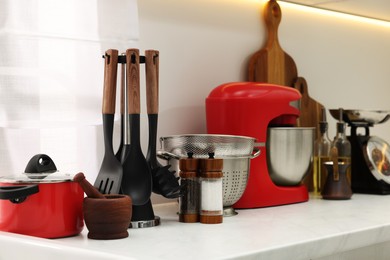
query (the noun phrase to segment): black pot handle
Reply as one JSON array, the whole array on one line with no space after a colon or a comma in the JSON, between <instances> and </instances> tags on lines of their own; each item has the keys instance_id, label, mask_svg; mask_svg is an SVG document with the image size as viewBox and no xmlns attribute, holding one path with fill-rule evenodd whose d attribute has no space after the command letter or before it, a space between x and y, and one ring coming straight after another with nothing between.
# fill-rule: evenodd
<instances>
[{"instance_id":1,"label":"black pot handle","mask_svg":"<svg viewBox=\"0 0 390 260\"><path fill-rule=\"evenodd\" d=\"M20 203L24 201L27 197L31 195L39 192L39 188L38 185L29 185L25 186L4 186L0 187L0 199L5 200L9 200L14 203Z\"/></svg>"}]
</instances>

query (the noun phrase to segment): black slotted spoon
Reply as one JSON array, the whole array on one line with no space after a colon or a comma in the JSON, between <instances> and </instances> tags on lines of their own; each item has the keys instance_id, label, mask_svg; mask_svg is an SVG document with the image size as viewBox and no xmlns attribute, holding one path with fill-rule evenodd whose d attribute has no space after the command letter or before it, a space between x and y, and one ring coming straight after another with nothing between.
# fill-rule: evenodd
<instances>
[{"instance_id":1,"label":"black slotted spoon","mask_svg":"<svg viewBox=\"0 0 390 260\"><path fill-rule=\"evenodd\" d=\"M118 194L120 190L123 172L122 166L115 156L113 149L113 130L115 110L116 88L117 69L118 59L118 50L110 49L105 52L104 59L105 62L104 71L103 103L102 107L103 129L105 153L99 172L95 181L94 185L102 194Z\"/></svg>"}]
</instances>

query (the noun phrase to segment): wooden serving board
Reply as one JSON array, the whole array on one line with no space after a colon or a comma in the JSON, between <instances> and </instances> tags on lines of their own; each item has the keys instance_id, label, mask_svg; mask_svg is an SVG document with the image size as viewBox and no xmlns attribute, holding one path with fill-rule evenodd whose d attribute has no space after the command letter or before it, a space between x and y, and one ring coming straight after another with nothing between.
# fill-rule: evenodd
<instances>
[{"instance_id":1,"label":"wooden serving board","mask_svg":"<svg viewBox=\"0 0 390 260\"><path fill-rule=\"evenodd\" d=\"M307 82L303 77L298 77L295 81L293 85L294 88L300 91L302 97L300 101L300 115L297 122L297 126L304 127L316 127L316 139L320 134L319 127L319 123L322 119L322 111L323 105L313 99L309 96ZM314 190L313 183L313 173L312 171L307 174L303 182L310 192Z\"/></svg>"},{"instance_id":2,"label":"wooden serving board","mask_svg":"<svg viewBox=\"0 0 390 260\"><path fill-rule=\"evenodd\" d=\"M297 77L297 68L294 61L281 47L278 38L278 29L282 15L280 7L275 0L271 0L265 4L264 17L267 30L267 39L264 47L258 51L250 58L248 70L249 81L260 82L264 82L291 87L294 81Z\"/></svg>"},{"instance_id":3,"label":"wooden serving board","mask_svg":"<svg viewBox=\"0 0 390 260\"><path fill-rule=\"evenodd\" d=\"M302 77L297 77L293 85L294 88L300 91L302 97L300 101L300 115L298 119L298 126L305 127L316 127L317 130L316 137L320 136L319 127L319 123L322 119L322 110L324 106L309 96L308 88L306 80Z\"/></svg>"},{"instance_id":4,"label":"wooden serving board","mask_svg":"<svg viewBox=\"0 0 390 260\"><path fill-rule=\"evenodd\" d=\"M298 77L297 67L291 56L289 55L282 49L278 39L278 27L281 21L282 15L281 9L276 0L271 0L266 3L264 10L264 18L267 29L267 40L264 47L251 56L249 61L248 72L248 77L249 81L258 82L265 82L279 85L292 87L298 89L302 95L300 116L298 120L297 126L316 127L318 130L318 125L321 118L321 109L323 106L315 100L310 97L308 93L308 88L306 80L302 77Z\"/></svg>"}]
</instances>

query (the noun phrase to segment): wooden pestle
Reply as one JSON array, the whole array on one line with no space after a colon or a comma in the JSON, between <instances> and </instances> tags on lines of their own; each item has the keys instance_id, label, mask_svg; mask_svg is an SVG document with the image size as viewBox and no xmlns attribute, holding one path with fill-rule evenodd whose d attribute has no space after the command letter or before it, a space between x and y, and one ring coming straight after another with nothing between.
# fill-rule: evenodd
<instances>
[{"instance_id":1,"label":"wooden pestle","mask_svg":"<svg viewBox=\"0 0 390 260\"><path fill-rule=\"evenodd\" d=\"M89 198L95 198L106 199L106 197L102 194L90 183L86 180L85 175L81 172L80 172L74 176L73 181L78 182L80 186L81 186L83 190Z\"/></svg>"}]
</instances>

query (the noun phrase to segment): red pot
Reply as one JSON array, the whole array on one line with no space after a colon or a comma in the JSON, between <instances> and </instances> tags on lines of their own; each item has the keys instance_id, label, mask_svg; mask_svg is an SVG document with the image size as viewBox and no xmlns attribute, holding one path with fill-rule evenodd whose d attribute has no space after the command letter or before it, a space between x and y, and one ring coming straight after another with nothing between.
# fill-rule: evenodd
<instances>
[{"instance_id":1,"label":"red pot","mask_svg":"<svg viewBox=\"0 0 390 260\"><path fill-rule=\"evenodd\" d=\"M54 173L42 179L31 179L25 176L0 179L0 230L10 232L46 238L55 238L71 236L79 234L84 227L82 206L84 193L79 184L72 181L71 176Z\"/></svg>"}]
</instances>

